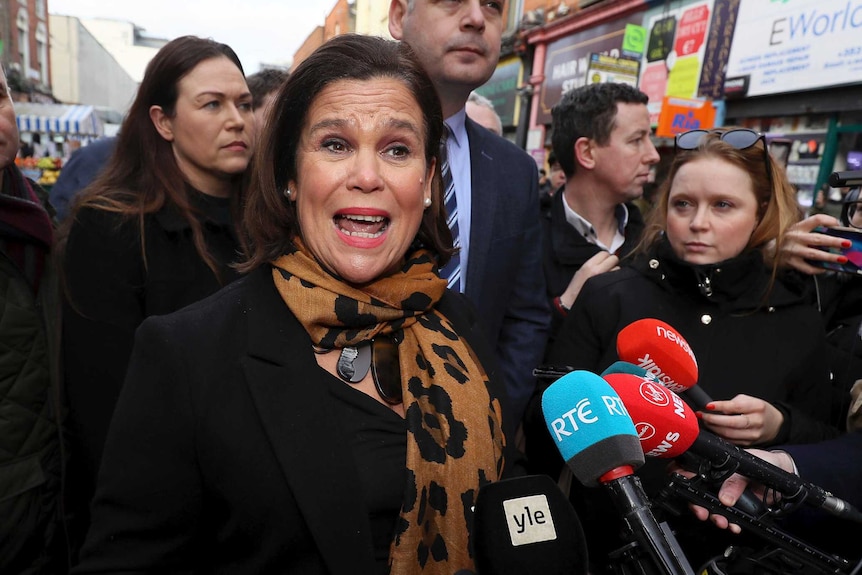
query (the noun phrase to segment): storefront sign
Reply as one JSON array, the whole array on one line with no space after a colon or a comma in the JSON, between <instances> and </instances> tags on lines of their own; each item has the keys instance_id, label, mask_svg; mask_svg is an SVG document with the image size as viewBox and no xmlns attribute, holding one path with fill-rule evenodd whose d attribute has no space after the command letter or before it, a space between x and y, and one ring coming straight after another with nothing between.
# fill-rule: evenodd
<instances>
[{"instance_id":1,"label":"storefront sign","mask_svg":"<svg viewBox=\"0 0 862 575\"><path fill-rule=\"evenodd\" d=\"M771 2L760 0L742 0L728 63L727 82L742 77L749 77L747 97L819 88L862 81L862 0L834 0Z\"/></svg>"},{"instance_id":2,"label":"storefront sign","mask_svg":"<svg viewBox=\"0 0 862 575\"><path fill-rule=\"evenodd\" d=\"M587 75L590 65L590 53L596 53L619 58L621 54L627 24L642 24L642 13L630 15L623 19L600 25L591 28L560 39L548 45L544 68L545 80L542 86L537 114L537 123L548 124L552 122L551 109L560 99L564 93L587 83Z\"/></svg>"},{"instance_id":3,"label":"storefront sign","mask_svg":"<svg viewBox=\"0 0 862 575\"><path fill-rule=\"evenodd\" d=\"M708 33L707 44L705 49L698 90L698 96L716 100L728 97L724 82L726 69L739 8L740 0L719 0L713 4L713 14Z\"/></svg>"},{"instance_id":4,"label":"storefront sign","mask_svg":"<svg viewBox=\"0 0 862 575\"><path fill-rule=\"evenodd\" d=\"M475 91L487 98L493 103L495 110L500 117L503 127L516 125L519 116L520 106L517 90L522 81L523 67L520 58L510 58L499 63L492 77Z\"/></svg>"},{"instance_id":5,"label":"storefront sign","mask_svg":"<svg viewBox=\"0 0 862 575\"><path fill-rule=\"evenodd\" d=\"M685 11L681 18L677 29L676 40L674 46L677 56L686 56L697 53L703 45L709 22L710 10L706 5L701 5Z\"/></svg>"},{"instance_id":6,"label":"storefront sign","mask_svg":"<svg viewBox=\"0 0 862 575\"><path fill-rule=\"evenodd\" d=\"M628 57L632 57L636 59L640 59L644 52L646 45L646 29L641 26L633 24L627 24L625 30L622 48L623 56Z\"/></svg>"},{"instance_id":7,"label":"storefront sign","mask_svg":"<svg viewBox=\"0 0 862 575\"><path fill-rule=\"evenodd\" d=\"M664 97L696 98L711 24L714 1L722 2L726 0L696 0L670 10L664 5L648 12L644 20L645 27L649 30L649 44L642 65L639 86L649 97L648 107L652 125L658 123Z\"/></svg>"},{"instance_id":8,"label":"storefront sign","mask_svg":"<svg viewBox=\"0 0 862 575\"><path fill-rule=\"evenodd\" d=\"M698 129L708 129L714 127L715 109L710 101L670 97L666 96L663 102L656 132L657 136L671 138L686 131Z\"/></svg>"},{"instance_id":9,"label":"storefront sign","mask_svg":"<svg viewBox=\"0 0 862 575\"><path fill-rule=\"evenodd\" d=\"M587 75L589 84L607 82L624 83L633 86L637 85L640 61L636 60L624 58L619 58L593 53L595 54L591 54L589 70Z\"/></svg>"}]
</instances>

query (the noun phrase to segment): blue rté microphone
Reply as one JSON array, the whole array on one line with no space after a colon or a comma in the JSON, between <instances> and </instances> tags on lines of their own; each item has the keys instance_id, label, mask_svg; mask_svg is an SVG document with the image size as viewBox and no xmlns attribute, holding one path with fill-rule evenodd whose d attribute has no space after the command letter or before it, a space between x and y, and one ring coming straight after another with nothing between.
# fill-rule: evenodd
<instances>
[{"instance_id":1,"label":"blue rt\u00e9 microphone","mask_svg":"<svg viewBox=\"0 0 862 575\"><path fill-rule=\"evenodd\" d=\"M670 530L665 524L659 525L652 513L649 501L633 469L644 464L644 455L634 424L617 392L598 375L585 371L574 371L562 377L545 390L542 397L542 409L547 427L563 458L577 479L586 486L604 485L623 518L627 533L651 559L660 572L670 575L693 575L693 571Z\"/></svg>"},{"instance_id":2,"label":"blue rt\u00e9 microphone","mask_svg":"<svg viewBox=\"0 0 862 575\"><path fill-rule=\"evenodd\" d=\"M546 389L542 396L542 409L548 430L563 458L577 479L586 486L590 487L599 485L601 477L609 471L621 467L636 468L644 464L644 457L634 425L617 393L598 375L585 371L572 371L559 379Z\"/></svg>"}]
</instances>

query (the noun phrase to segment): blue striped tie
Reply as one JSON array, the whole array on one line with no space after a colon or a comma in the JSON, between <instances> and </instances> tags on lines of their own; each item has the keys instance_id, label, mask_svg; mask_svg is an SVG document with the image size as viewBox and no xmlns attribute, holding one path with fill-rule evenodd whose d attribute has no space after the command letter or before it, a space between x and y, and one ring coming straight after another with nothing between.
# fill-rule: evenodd
<instances>
[{"instance_id":1,"label":"blue striped tie","mask_svg":"<svg viewBox=\"0 0 862 575\"><path fill-rule=\"evenodd\" d=\"M454 182L452 176L448 159L447 141L449 136L449 130L447 125L441 148L441 171L444 188L444 204L447 215L447 224L451 231L454 247L460 248L458 213ZM461 270L459 253L455 253L450 260L440 271L440 276L448 280L448 287L453 290L460 291L461 285Z\"/></svg>"}]
</instances>

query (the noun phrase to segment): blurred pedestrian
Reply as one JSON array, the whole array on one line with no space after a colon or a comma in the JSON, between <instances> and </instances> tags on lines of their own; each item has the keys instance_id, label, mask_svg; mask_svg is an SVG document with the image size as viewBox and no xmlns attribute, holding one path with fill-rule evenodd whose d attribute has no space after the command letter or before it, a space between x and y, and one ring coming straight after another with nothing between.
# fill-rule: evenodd
<instances>
[{"instance_id":1,"label":"blurred pedestrian","mask_svg":"<svg viewBox=\"0 0 862 575\"><path fill-rule=\"evenodd\" d=\"M63 416L57 363L59 339L57 284L52 262L53 222L45 191L21 173L15 164L19 138L14 109L4 69L0 68L0 319L0 419L2 423L0 458L0 573L46 575L66 572L68 564L60 502L62 469L65 462L61 434Z\"/></svg>"},{"instance_id":2,"label":"blurred pedestrian","mask_svg":"<svg viewBox=\"0 0 862 575\"><path fill-rule=\"evenodd\" d=\"M503 136L502 122L491 101L477 92L471 91L465 106L467 116L474 121L499 136Z\"/></svg>"},{"instance_id":3,"label":"blurred pedestrian","mask_svg":"<svg viewBox=\"0 0 862 575\"><path fill-rule=\"evenodd\" d=\"M247 76L246 80L253 99L253 107L256 129L257 133L262 133L264 120L275 99L277 93L290 74L286 70L275 68L266 68L258 72Z\"/></svg>"},{"instance_id":4,"label":"blurred pedestrian","mask_svg":"<svg viewBox=\"0 0 862 575\"><path fill-rule=\"evenodd\" d=\"M58 220L63 221L68 215L72 200L78 193L89 185L101 171L113 152L116 144L116 137L105 137L94 141L73 152L69 160L63 165L56 182L49 193L50 202L57 213Z\"/></svg>"}]
</instances>

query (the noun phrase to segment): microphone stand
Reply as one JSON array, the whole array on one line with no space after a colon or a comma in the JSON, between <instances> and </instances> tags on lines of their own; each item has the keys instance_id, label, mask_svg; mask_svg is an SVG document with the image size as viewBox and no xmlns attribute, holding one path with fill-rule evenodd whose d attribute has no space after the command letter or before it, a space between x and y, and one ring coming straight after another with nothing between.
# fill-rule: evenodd
<instances>
[{"instance_id":1,"label":"microphone stand","mask_svg":"<svg viewBox=\"0 0 862 575\"><path fill-rule=\"evenodd\" d=\"M727 507L720 503L717 497L702 487L705 478L701 475L688 479L673 472L669 482L656 502L673 510L672 501L680 498L705 508L714 514L719 514L775 547L748 557L748 561L765 569L768 573L785 572L792 566L794 572L826 574L850 573L853 566L847 559L821 551L798 539L776 527L771 520L771 511L759 516L753 516L735 507ZM859 566L851 572L857 573Z\"/></svg>"},{"instance_id":2,"label":"microphone stand","mask_svg":"<svg viewBox=\"0 0 862 575\"><path fill-rule=\"evenodd\" d=\"M659 525L650 508L649 500L644 492L639 478L633 474L631 467L625 466L608 472L599 480L611 493L614 503L624 520L627 533L649 556L660 573L667 575L694 575L693 571L672 533L666 524Z\"/></svg>"}]
</instances>

